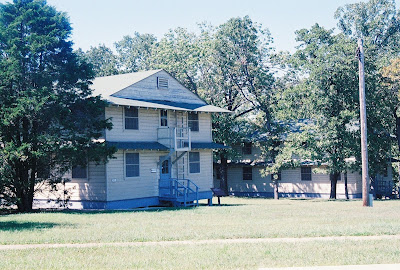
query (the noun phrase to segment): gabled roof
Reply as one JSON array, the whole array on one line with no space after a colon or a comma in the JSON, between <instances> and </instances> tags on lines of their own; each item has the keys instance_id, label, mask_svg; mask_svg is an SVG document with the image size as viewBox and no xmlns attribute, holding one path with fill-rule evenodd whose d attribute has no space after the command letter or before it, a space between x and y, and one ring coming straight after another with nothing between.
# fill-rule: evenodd
<instances>
[{"instance_id":1,"label":"gabled roof","mask_svg":"<svg viewBox=\"0 0 400 270\"><path fill-rule=\"evenodd\" d=\"M112 75L113 76L98 77L94 79L92 84L91 89L93 89L93 95L96 96L101 95L105 98L117 92L138 82L162 70L160 69L156 70L153 70L137 72L124 74Z\"/></svg>"},{"instance_id":2,"label":"gabled roof","mask_svg":"<svg viewBox=\"0 0 400 270\"><path fill-rule=\"evenodd\" d=\"M106 100L112 104L124 106L128 106L177 110L203 112L230 112L229 110L223 109L215 106L209 105L202 99L180 84L177 80L164 70L160 69L124 74L96 78L91 87L95 96L100 95ZM159 76L168 77L172 81L170 89L158 89L156 80L145 80L156 74Z\"/></svg>"}]
</instances>

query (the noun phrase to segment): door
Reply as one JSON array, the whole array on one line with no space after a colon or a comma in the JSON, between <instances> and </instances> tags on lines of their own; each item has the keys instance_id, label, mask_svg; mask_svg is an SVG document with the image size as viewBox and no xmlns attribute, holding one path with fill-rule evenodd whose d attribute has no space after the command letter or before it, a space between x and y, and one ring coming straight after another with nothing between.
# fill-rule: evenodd
<instances>
[{"instance_id":1,"label":"door","mask_svg":"<svg viewBox=\"0 0 400 270\"><path fill-rule=\"evenodd\" d=\"M159 192L160 196L167 196L171 195L171 184L170 180L171 176L171 162L170 158L166 159L165 160L166 156L161 156L160 159L160 173L159 188Z\"/></svg>"},{"instance_id":2,"label":"door","mask_svg":"<svg viewBox=\"0 0 400 270\"><path fill-rule=\"evenodd\" d=\"M160 179L163 180L167 180L171 178L171 163L170 158L168 158L160 163ZM160 157L160 161L164 159L166 157Z\"/></svg>"}]
</instances>

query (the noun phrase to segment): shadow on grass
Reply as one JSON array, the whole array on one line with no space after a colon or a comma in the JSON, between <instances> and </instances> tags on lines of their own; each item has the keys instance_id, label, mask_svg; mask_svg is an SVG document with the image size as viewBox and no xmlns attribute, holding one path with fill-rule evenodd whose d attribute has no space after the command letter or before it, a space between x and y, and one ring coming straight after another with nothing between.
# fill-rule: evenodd
<instances>
[{"instance_id":1,"label":"shadow on grass","mask_svg":"<svg viewBox=\"0 0 400 270\"><path fill-rule=\"evenodd\" d=\"M75 210L71 209L59 210L55 209L47 210L42 210L38 212L43 213L58 213L76 215L95 215L100 214L129 213L152 212L180 212L193 211L197 209L205 207L209 208L220 207L243 206L247 204L220 204L222 205L214 204L211 206L204 204L200 204L199 207L157 207L135 208L131 209L111 210Z\"/></svg>"},{"instance_id":2,"label":"shadow on grass","mask_svg":"<svg viewBox=\"0 0 400 270\"><path fill-rule=\"evenodd\" d=\"M61 225L56 223L42 222L25 222L5 221L0 221L0 231L15 231L32 230L36 230L49 229Z\"/></svg>"}]
</instances>

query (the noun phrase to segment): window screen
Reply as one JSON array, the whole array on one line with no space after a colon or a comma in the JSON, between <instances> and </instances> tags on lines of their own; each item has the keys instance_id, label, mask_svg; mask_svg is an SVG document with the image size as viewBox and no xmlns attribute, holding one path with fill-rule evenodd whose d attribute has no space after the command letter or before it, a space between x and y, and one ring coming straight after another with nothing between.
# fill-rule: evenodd
<instances>
[{"instance_id":1,"label":"window screen","mask_svg":"<svg viewBox=\"0 0 400 270\"><path fill-rule=\"evenodd\" d=\"M137 153L126 153L125 157L126 157L125 163L126 165L126 177L137 177L140 175L139 168L139 154Z\"/></svg>"},{"instance_id":2,"label":"window screen","mask_svg":"<svg viewBox=\"0 0 400 270\"><path fill-rule=\"evenodd\" d=\"M125 129L139 130L138 113L138 109L134 107L129 107L131 108L125 107Z\"/></svg>"},{"instance_id":3,"label":"window screen","mask_svg":"<svg viewBox=\"0 0 400 270\"><path fill-rule=\"evenodd\" d=\"M198 152L190 152L189 155L189 167L190 173L200 173L200 153Z\"/></svg>"},{"instance_id":4,"label":"window screen","mask_svg":"<svg viewBox=\"0 0 400 270\"><path fill-rule=\"evenodd\" d=\"M192 132L193 131L199 131L199 125L198 114L193 112L190 112L188 115L188 125Z\"/></svg>"},{"instance_id":5,"label":"window screen","mask_svg":"<svg viewBox=\"0 0 400 270\"><path fill-rule=\"evenodd\" d=\"M311 181L312 179L312 172L311 167L301 167L301 180L304 181Z\"/></svg>"}]
</instances>

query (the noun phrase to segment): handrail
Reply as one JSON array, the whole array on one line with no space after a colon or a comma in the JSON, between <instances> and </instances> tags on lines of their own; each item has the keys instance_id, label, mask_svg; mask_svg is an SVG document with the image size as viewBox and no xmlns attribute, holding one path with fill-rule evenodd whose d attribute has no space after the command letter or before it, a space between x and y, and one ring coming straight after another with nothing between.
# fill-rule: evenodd
<instances>
[{"instance_id":1,"label":"handrail","mask_svg":"<svg viewBox=\"0 0 400 270\"><path fill-rule=\"evenodd\" d=\"M198 205L198 194L199 188L194 182L189 179L184 179L170 178L168 181L168 186L166 187L162 187L162 189L169 189L169 193L168 195L178 198L178 196L183 196L184 198L183 204L186 206L188 196L191 194L195 194L196 196L196 205Z\"/></svg>"}]
</instances>

